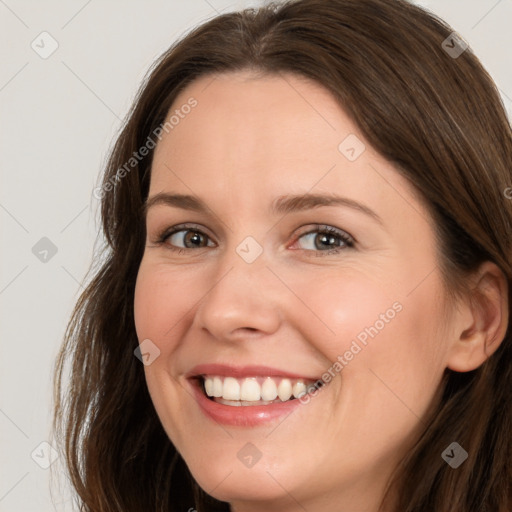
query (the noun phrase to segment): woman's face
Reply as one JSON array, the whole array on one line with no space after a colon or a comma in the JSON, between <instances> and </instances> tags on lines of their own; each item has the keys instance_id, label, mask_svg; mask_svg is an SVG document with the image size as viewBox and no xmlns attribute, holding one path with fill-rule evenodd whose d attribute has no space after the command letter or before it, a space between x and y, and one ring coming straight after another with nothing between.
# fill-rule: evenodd
<instances>
[{"instance_id":1,"label":"woman's face","mask_svg":"<svg viewBox=\"0 0 512 512\"><path fill-rule=\"evenodd\" d=\"M373 149L331 95L318 84L290 75L255 78L243 72L199 78L178 96L169 114L175 116L154 152L147 216L147 243L138 276L135 295L135 319L149 391L163 427L203 489L218 499L231 502L235 510L319 510L375 511L387 479L397 460L407 452L446 367L445 305L431 219L405 179ZM329 204L293 196L338 196L344 199ZM318 379L325 384L306 395L300 393ZM179 200L169 197L176 194L194 197ZM159 244L160 234L170 235Z\"/></svg>"}]
</instances>

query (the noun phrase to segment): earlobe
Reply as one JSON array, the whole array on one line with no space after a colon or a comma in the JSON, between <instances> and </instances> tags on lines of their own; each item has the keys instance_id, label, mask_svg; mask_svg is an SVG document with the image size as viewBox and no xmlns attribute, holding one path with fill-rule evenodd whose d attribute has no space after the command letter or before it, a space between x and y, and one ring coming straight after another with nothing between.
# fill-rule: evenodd
<instances>
[{"instance_id":1,"label":"earlobe","mask_svg":"<svg viewBox=\"0 0 512 512\"><path fill-rule=\"evenodd\" d=\"M458 311L454 320L456 329L454 339L448 353L447 367L452 370L460 372L472 371L480 366L496 351L503 341L507 330L509 318L508 289L507 279L499 267L490 261L486 261L480 267L475 276L471 294L464 306Z\"/></svg>"}]
</instances>

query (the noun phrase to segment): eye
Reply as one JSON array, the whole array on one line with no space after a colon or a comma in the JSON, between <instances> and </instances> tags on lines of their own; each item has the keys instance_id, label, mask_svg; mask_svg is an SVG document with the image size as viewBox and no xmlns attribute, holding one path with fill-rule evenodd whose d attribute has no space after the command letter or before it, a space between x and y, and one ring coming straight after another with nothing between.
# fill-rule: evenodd
<instances>
[{"instance_id":1,"label":"eye","mask_svg":"<svg viewBox=\"0 0 512 512\"><path fill-rule=\"evenodd\" d=\"M328 225L317 225L314 229L302 234L296 238L294 245L303 238L306 242L306 247L299 248L310 252L314 252L316 256L339 253L342 250L353 247L355 243L354 239L349 235L343 231ZM182 224L171 228L165 229L158 237L156 241L157 245L165 244L167 248L178 253L183 253L191 250L214 246L216 244L207 244L212 241L209 236L193 225Z\"/></svg>"},{"instance_id":2,"label":"eye","mask_svg":"<svg viewBox=\"0 0 512 512\"><path fill-rule=\"evenodd\" d=\"M194 226L180 225L166 230L158 236L157 244L162 244L166 243L169 249L179 253L184 252L189 249L195 249L205 247L204 242L210 237ZM181 244L185 247L175 247Z\"/></svg>"},{"instance_id":3,"label":"eye","mask_svg":"<svg viewBox=\"0 0 512 512\"><path fill-rule=\"evenodd\" d=\"M301 235L297 238L297 242L303 238L306 242L302 248L304 250L311 251L315 251L317 256L321 255L322 256L326 254L319 254L324 253L330 254L337 253L344 249L353 247L355 242L353 238L345 232L331 226L322 225L324 226L316 226L316 228Z\"/></svg>"}]
</instances>

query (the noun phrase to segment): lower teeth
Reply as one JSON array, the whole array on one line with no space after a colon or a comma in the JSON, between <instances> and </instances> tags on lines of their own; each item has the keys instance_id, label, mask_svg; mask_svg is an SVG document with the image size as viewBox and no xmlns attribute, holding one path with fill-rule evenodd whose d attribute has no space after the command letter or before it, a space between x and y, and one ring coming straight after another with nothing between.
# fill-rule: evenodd
<instances>
[{"instance_id":1,"label":"lower teeth","mask_svg":"<svg viewBox=\"0 0 512 512\"><path fill-rule=\"evenodd\" d=\"M281 399L277 399L270 401L265 401L261 400L257 401L250 401L232 400L228 400L221 398L216 397L211 399L216 402L224 405L235 406L248 406L265 405L269 405L275 403L284 403ZM296 399L295 398L291 398L285 402Z\"/></svg>"}]
</instances>

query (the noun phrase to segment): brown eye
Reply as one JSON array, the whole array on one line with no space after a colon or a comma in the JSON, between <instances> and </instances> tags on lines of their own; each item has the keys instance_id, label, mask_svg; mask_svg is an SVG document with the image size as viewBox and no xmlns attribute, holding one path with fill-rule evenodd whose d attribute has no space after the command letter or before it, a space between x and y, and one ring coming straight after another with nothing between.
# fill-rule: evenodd
<instances>
[{"instance_id":1,"label":"brown eye","mask_svg":"<svg viewBox=\"0 0 512 512\"><path fill-rule=\"evenodd\" d=\"M317 229L309 231L301 235L297 239L297 241L302 239L306 240L306 247L302 247L303 250L310 251L314 251L318 253L327 252L330 254L338 252L344 249L354 247L354 240L346 233L336 228L329 226L318 226Z\"/></svg>"},{"instance_id":2,"label":"brown eye","mask_svg":"<svg viewBox=\"0 0 512 512\"><path fill-rule=\"evenodd\" d=\"M164 245L169 249L180 253L188 250L199 249L214 245L213 243L208 244L208 241L211 241L209 236L199 229L194 226L186 225L180 225L164 230L158 237L157 244Z\"/></svg>"},{"instance_id":3,"label":"brown eye","mask_svg":"<svg viewBox=\"0 0 512 512\"><path fill-rule=\"evenodd\" d=\"M205 247L208 239L208 236L197 230L186 229L175 232L171 234L166 237L166 241L170 242L174 245L182 244L186 247L183 248L190 248Z\"/></svg>"}]
</instances>

